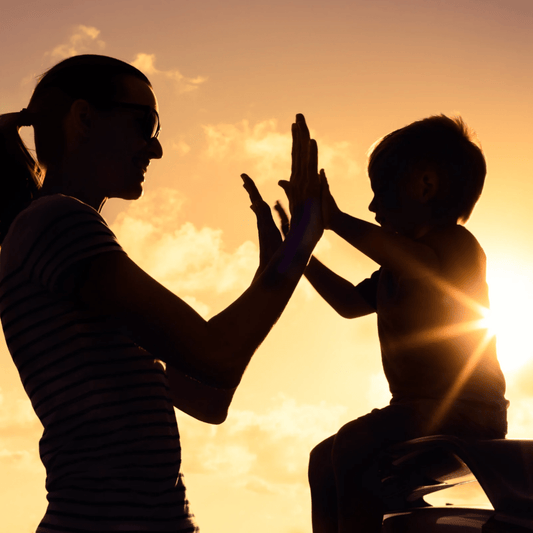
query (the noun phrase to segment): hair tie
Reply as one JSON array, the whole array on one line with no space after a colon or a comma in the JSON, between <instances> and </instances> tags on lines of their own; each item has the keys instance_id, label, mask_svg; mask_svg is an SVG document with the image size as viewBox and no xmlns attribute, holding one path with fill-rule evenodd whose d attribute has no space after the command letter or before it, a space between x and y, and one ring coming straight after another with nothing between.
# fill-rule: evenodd
<instances>
[{"instance_id":1,"label":"hair tie","mask_svg":"<svg viewBox=\"0 0 533 533\"><path fill-rule=\"evenodd\" d=\"M27 108L23 108L19 113L18 125L21 126L31 126L33 125L32 114L33 113L29 112Z\"/></svg>"}]
</instances>

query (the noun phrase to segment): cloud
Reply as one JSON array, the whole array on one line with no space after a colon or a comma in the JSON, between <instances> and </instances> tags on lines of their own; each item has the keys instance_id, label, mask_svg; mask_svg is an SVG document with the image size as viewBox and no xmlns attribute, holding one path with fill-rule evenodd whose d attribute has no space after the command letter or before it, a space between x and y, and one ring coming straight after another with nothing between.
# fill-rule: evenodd
<instances>
[{"instance_id":1,"label":"cloud","mask_svg":"<svg viewBox=\"0 0 533 533\"><path fill-rule=\"evenodd\" d=\"M148 76L160 76L175 82L178 92L182 93L196 90L202 84L206 82L208 78L203 76L198 76L195 78L191 78L185 77L178 69L170 70L160 70L155 67L156 56L153 54L138 53L132 63L132 65L139 69Z\"/></svg>"},{"instance_id":2,"label":"cloud","mask_svg":"<svg viewBox=\"0 0 533 533\"><path fill-rule=\"evenodd\" d=\"M39 426L41 425L28 398L20 399L16 399L9 397L6 399L0 388L0 430L27 429Z\"/></svg>"},{"instance_id":3,"label":"cloud","mask_svg":"<svg viewBox=\"0 0 533 533\"><path fill-rule=\"evenodd\" d=\"M105 47L105 42L98 38L100 34L100 30L92 26L78 25L75 28L67 43L61 44L55 47L52 51L47 53L54 61L59 61L72 56L84 53L101 53Z\"/></svg>"},{"instance_id":4,"label":"cloud","mask_svg":"<svg viewBox=\"0 0 533 533\"><path fill-rule=\"evenodd\" d=\"M533 438L533 397L529 396L530 397L520 398L512 397L510 406L508 412L508 433L507 438L518 439L529 439Z\"/></svg>"},{"instance_id":5,"label":"cloud","mask_svg":"<svg viewBox=\"0 0 533 533\"><path fill-rule=\"evenodd\" d=\"M292 139L290 132L282 133L278 131L277 120L269 119L251 126L247 119L235 124L229 124L207 125L203 127L207 140L207 156L218 161L236 159L246 160L251 167L250 173L258 183L282 179L288 179L290 174L290 155ZM349 178L360 173L360 166L352 156L353 148L349 142L337 142L331 143L326 140L319 140L319 165L326 169L327 173L340 177Z\"/></svg>"},{"instance_id":6,"label":"cloud","mask_svg":"<svg viewBox=\"0 0 533 533\"><path fill-rule=\"evenodd\" d=\"M232 252L225 251L222 230L206 227L198 228L190 222L179 222L179 212L184 201L180 193L171 189L160 188L149 195L131 204L126 211L122 212L111 227L124 249L133 260L169 289L184 299L201 314L205 317L209 312L209 306L201 300L201 293L220 294L235 290L244 290L252 278L257 266L258 251L256 245L248 241L242 244Z\"/></svg>"},{"instance_id":7,"label":"cloud","mask_svg":"<svg viewBox=\"0 0 533 533\"><path fill-rule=\"evenodd\" d=\"M519 369L512 377L510 381L510 386L512 383L513 392L517 393L521 396L533 399L533 388L530 386L533 381L533 359L523 364Z\"/></svg>"},{"instance_id":8,"label":"cloud","mask_svg":"<svg viewBox=\"0 0 533 533\"><path fill-rule=\"evenodd\" d=\"M388 405L391 399L391 395L388 383L383 372L374 374L370 374L367 379L369 385L369 389L367 395L368 400L371 405L380 406L384 406Z\"/></svg>"},{"instance_id":9,"label":"cloud","mask_svg":"<svg viewBox=\"0 0 533 533\"><path fill-rule=\"evenodd\" d=\"M37 455L26 450L18 450L0 449L0 463L4 469L9 466L18 469L33 471L41 471L43 467L40 462Z\"/></svg>"},{"instance_id":10,"label":"cloud","mask_svg":"<svg viewBox=\"0 0 533 533\"><path fill-rule=\"evenodd\" d=\"M171 148L179 154L179 156L184 156L190 152L191 150L191 146L186 143L182 140L178 140L180 141L172 141L171 144Z\"/></svg>"},{"instance_id":11,"label":"cloud","mask_svg":"<svg viewBox=\"0 0 533 533\"><path fill-rule=\"evenodd\" d=\"M12 393L6 394L6 396L0 388L0 467L3 471L9 468L34 472L43 470L35 446L42 431L42 425L33 410L30 400L26 398L14 398Z\"/></svg>"},{"instance_id":12,"label":"cloud","mask_svg":"<svg viewBox=\"0 0 533 533\"><path fill-rule=\"evenodd\" d=\"M290 495L307 486L307 466L309 453L314 446L338 430L341 424L341 417L347 411L344 406L328 404L322 401L318 404L304 404L284 395L280 395L274 399L274 405L264 414L247 411L232 410L227 421L221 426L205 426L179 414L186 469L188 473L208 473L214 476L221 476L234 486L244 487L253 492Z\"/></svg>"}]
</instances>

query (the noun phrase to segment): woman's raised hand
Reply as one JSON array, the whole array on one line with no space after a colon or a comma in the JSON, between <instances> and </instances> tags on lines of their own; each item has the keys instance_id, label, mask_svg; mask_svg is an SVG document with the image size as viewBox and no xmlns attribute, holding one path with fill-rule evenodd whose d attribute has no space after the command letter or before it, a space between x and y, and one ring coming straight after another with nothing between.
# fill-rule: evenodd
<instances>
[{"instance_id":1,"label":"woman's raised hand","mask_svg":"<svg viewBox=\"0 0 533 533\"><path fill-rule=\"evenodd\" d=\"M256 215L259 241L260 255L260 263L255 277L257 277L264 269L274 254L282 243L282 237L274 221L270 207L263 199L253 180L246 174L240 174L243 181L243 185L249 196L251 203L251 208Z\"/></svg>"},{"instance_id":2,"label":"woman's raised hand","mask_svg":"<svg viewBox=\"0 0 533 533\"><path fill-rule=\"evenodd\" d=\"M318 150L316 141L310 138L310 134L303 114L296 114L296 121L292 126L292 164L290 181L282 180L278 183L286 192L289 202L289 209L291 216L291 228L299 227L301 222L317 242L323 231L323 227L320 203L321 193L321 177L318 172Z\"/></svg>"}]
</instances>

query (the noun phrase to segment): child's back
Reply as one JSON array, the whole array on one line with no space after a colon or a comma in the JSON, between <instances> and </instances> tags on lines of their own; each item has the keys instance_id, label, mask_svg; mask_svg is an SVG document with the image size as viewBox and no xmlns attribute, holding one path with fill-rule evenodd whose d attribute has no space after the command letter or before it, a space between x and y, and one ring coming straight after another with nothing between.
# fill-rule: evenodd
<instances>
[{"instance_id":1,"label":"child's back","mask_svg":"<svg viewBox=\"0 0 533 533\"><path fill-rule=\"evenodd\" d=\"M419 398L440 400L445 402L464 401L485 403L489 407L505 412L507 403L503 398L505 383L496 356L495 339L489 335L483 324L483 317L488 309L488 289L485 280L485 254L473 235L461 225L434 229L419 240L436 252L440 266L438 272L428 271L426 276L409 278L396 276L394 272L383 268L370 280L363 283L369 302L376 308L383 365L394 401ZM501 431L506 431L501 425L504 420L494 419Z\"/></svg>"}]
</instances>

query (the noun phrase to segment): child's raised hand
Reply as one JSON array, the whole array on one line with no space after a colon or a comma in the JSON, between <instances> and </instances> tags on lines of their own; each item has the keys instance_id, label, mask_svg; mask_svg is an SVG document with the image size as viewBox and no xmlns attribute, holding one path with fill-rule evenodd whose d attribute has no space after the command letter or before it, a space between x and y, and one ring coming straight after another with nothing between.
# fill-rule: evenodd
<instances>
[{"instance_id":1,"label":"child's raised hand","mask_svg":"<svg viewBox=\"0 0 533 533\"><path fill-rule=\"evenodd\" d=\"M279 201L276 201L274 208L278 214L280 220L281 230L284 237L286 237L289 231L290 227L289 219L287 214L285 210Z\"/></svg>"},{"instance_id":2,"label":"child's raised hand","mask_svg":"<svg viewBox=\"0 0 533 533\"><path fill-rule=\"evenodd\" d=\"M331 229L332 223L335 217L340 211L330 191L328 181L323 168L320 172L321 184L321 199L322 213L323 221L325 229Z\"/></svg>"},{"instance_id":3,"label":"child's raised hand","mask_svg":"<svg viewBox=\"0 0 533 533\"><path fill-rule=\"evenodd\" d=\"M257 221L260 255L260 264L256 276L264 269L282 242L282 237L273 219L270 207L263 199L253 180L247 174L242 174L243 186L248 193L251 203L251 208L255 213Z\"/></svg>"}]
</instances>

